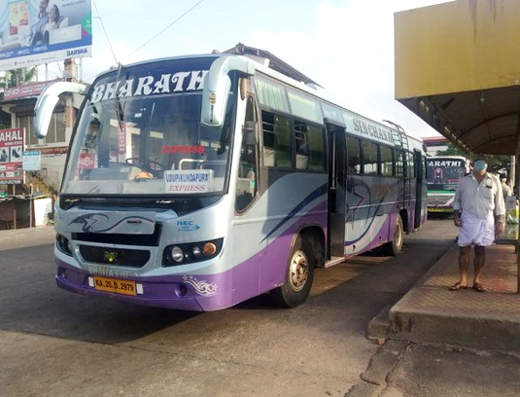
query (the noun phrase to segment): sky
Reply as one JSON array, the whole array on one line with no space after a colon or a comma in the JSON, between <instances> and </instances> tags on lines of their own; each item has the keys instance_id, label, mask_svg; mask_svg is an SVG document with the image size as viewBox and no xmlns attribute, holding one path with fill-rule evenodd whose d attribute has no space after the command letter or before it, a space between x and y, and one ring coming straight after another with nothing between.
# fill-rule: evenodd
<instances>
[{"instance_id":1,"label":"sky","mask_svg":"<svg viewBox=\"0 0 520 397\"><path fill-rule=\"evenodd\" d=\"M441 136L417 116L394 99L394 13L448 2L453 0L215 0L94 0L92 5L93 27L93 58L83 58L80 76L83 81L92 82L95 76L120 62L124 65L150 59L184 55L209 53L215 49L225 51L239 43L269 51L318 83L349 109L379 121L387 119L400 124L408 132L418 137ZM47 78L61 77L62 64L54 63L47 66ZM45 79L44 68L39 66L40 81Z\"/></svg>"}]
</instances>

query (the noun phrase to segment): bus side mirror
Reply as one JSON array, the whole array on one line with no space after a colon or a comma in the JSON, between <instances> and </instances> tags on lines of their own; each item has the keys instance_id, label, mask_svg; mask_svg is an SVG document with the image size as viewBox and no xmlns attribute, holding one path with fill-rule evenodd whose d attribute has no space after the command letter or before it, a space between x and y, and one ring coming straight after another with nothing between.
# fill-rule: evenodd
<instances>
[{"instance_id":1,"label":"bus side mirror","mask_svg":"<svg viewBox=\"0 0 520 397\"><path fill-rule=\"evenodd\" d=\"M231 82L229 76L229 72L234 70L249 75L254 75L256 69L253 61L245 57L239 56L222 56L214 61L204 78L202 98L201 119L201 124L211 127L219 127L223 125L226 113L228 98L230 94ZM244 82L241 89L243 93L247 89L247 85Z\"/></svg>"},{"instance_id":2,"label":"bus side mirror","mask_svg":"<svg viewBox=\"0 0 520 397\"><path fill-rule=\"evenodd\" d=\"M64 93L78 93L84 95L87 90L87 86L81 84L69 82L58 82L47 87L40 95L35 106L34 111L35 112L33 126L34 124L34 135L38 138L45 138L47 134L51 118L55 107L58 102L60 95Z\"/></svg>"},{"instance_id":3,"label":"bus side mirror","mask_svg":"<svg viewBox=\"0 0 520 397\"><path fill-rule=\"evenodd\" d=\"M202 100L201 119L202 124L215 127L220 127L224 122L228 98L229 96L231 84L230 78L226 75L220 77L215 86L204 85ZM210 80L206 78L205 83Z\"/></svg>"}]
</instances>

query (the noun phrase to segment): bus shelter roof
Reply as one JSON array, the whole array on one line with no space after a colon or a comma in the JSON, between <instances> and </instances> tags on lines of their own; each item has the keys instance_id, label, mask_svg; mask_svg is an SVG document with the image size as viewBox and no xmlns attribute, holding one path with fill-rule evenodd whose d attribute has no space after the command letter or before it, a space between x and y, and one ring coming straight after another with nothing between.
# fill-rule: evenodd
<instances>
[{"instance_id":1,"label":"bus shelter roof","mask_svg":"<svg viewBox=\"0 0 520 397\"><path fill-rule=\"evenodd\" d=\"M520 25L517 20L520 10L520 2L516 0L461 0L433 6L395 13L395 95L397 99L441 134L460 147L471 153L480 153L512 155L516 154L520 132L520 53Z\"/></svg>"}]
</instances>

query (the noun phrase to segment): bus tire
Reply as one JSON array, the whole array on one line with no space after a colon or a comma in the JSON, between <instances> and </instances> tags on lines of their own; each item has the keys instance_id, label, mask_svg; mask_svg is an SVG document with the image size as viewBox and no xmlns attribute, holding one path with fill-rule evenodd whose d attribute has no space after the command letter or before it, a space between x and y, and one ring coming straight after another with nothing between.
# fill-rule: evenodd
<instances>
[{"instance_id":1,"label":"bus tire","mask_svg":"<svg viewBox=\"0 0 520 397\"><path fill-rule=\"evenodd\" d=\"M394 231L393 240L384 245L385 253L391 256L396 256L401 253L404 241L404 228L402 219L400 215L398 215Z\"/></svg>"},{"instance_id":2,"label":"bus tire","mask_svg":"<svg viewBox=\"0 0 520 397\"><path fill-rule=\"evenodd\" d=\"M289 261L286 272L286 279L283 285L271 291L270 295L273 302L280 307L290 308L295 307L305 302L309 294L312 285L314 273L314 258L310 243L305 237L299 236L292 249L289 257Z\"/></svg>"}]
</instances>

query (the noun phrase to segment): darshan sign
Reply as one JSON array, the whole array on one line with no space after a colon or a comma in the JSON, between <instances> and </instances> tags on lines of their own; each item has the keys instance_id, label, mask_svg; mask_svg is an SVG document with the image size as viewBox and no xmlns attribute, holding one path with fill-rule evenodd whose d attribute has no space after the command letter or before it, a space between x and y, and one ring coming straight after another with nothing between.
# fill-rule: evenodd
<instances>
[{"instance_id":1,"label":"darshan sign","mask_svg":"<svg viewBox=\"0 0 520 397\"><path fill-rule=\"evenodd\" d=\"M24 136L25 128L14 129L0 130L0 184L22 184L24 175L22 166L23 158Z\"/></svg>"},{"instance_id":2,"label":"darshan sign","mask_svg":"<svg viewBox=\"0 0 520 397\"><path fill-rule=\"evenodd\" d=\"M4 71L58 61L69 58L75 58L91 56L92 34L91 0L54 0L50 2L43 0L0 0L0 70Z\"/></svg>"}]
</instances>

